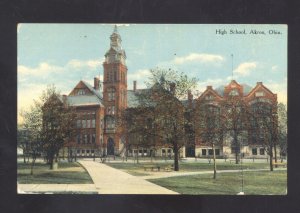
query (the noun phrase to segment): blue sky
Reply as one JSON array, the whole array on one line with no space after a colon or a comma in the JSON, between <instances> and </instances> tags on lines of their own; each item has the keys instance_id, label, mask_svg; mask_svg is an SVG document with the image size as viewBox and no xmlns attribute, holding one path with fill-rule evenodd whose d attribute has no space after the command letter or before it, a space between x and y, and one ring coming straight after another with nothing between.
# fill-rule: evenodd
<instances>
[{"instance_id":1,"label":"blue sky","mask_svg":"<svg viewBox=\"0 0 300 213\"><path fill-rule=\"evenodd\" d=\"M189 76L198 78L198 84L195 93L204 91L207 85L211 85L215 88L229 83L232 78L232 65L231 54L233 54L233 77L240 83L245 83L254 87L257 81L261 81L278 96L279 102L287 103L287 25L210 25L184 24L180 25L172 24L117 24L122 40L122 47L126 50L128 73L128 88L132 89L132 80L138 80L137 87L144 88L149 69L157 67L166 68L171 68L184 72ZM68 94L79 81L84 80L92 84L94 76L103 76L103 69L102 64L105 52L109 49L110 41L109 37L112 33L114 24L18 24L18 113L23 109L27 109L33 103L33 99L37 99L49 84L53 84L64 94ZM230 30L244 31L248 34L230 34ZM251 30L264 31L266 34L250 34ZM228 34L217 34L215 30L226 30ZM279 34L270 34L269 31L281 32Z\"/></svg>"}]
</instances>

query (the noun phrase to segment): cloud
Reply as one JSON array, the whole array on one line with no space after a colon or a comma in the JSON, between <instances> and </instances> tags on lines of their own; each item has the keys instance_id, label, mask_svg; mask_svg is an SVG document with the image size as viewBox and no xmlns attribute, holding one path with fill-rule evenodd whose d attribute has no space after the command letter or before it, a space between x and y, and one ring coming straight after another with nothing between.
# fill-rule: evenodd
<instances>
[{"instance_id":1,"label":"cloud","mask_svg":"<svg viewBox=\"0 0 300 213\"><path fill-rule=\"evenodd\" d=\"M275 72L276 71L278 70L278 66L276 65L275 65L271 67L271 70Z\"/></svg>"},{"instance_id":2,"label":"cloud","mask_svg":"<svg viewBox=\"0 0 300 213\"><path fill-rule=\"evenodd\" d=\"M173 61L174 64L180 65L186 63L194 62L203 63L214 63L223 62L225 58L220 55L209 54L201 53L202 54L196 53L192 53L186 56L180 57L175 57Z\"/></svg>"},{"instance_id":3,"label":"cloud","mask_svg":"<svg viewBox=\"0 0 300 213\"><path fill-rule=\"evenodd\" d=\"M274 93L277 94L277 100L282 103L287 104L287 80L286 78L279 82L274 82L266 84L264 85L269 89Z\"/></svg>"},{"instance_id":4,"label":"cloud","mask_svg":"<svg viewBox=\"0 0 300 213\"><path fill-rule=\"evenodd\" d=\"M250 75L251 72L257 67L257 63L255 62L245 62L241 64L232 72L234 73L241 76L246 76Z\"/></svg>"},{"instance_id":5,"label":"cloud","mask_svg":"<svg viewBox=\"0 0 300 213\"><path fill-rule=\"evenodd\" d=\"M51 64L45 62L41 62L37 67L29 67L22 65L18 65L18 74L19 78L21 81L24 80L25 77L40 76L44 76L44 77L51 73L51 74L64 71L64 68L60 66L51 65Z\"/></svg>"},{"instance_id":6,"label":"cloud","mask_svg":"<svg viewBox=\"0 0 300 213\"><path fill-rule=\"evenodd\" d=\"M131 73L128 73L127 78L128 84L128 88L131 89L133 84L133 81L137 81L137 88L141 89L142 88L146 88L145 79L148 79L150 75L151 75L150 70L146 69L140 69L135 72Z\"/></svg>"},{"instance_id":7,"label":"cloud","mask_svg":"<svg viewBox=\"0 0 300 213\"><path fill-rule=\"evenodd\" d=\"M87 68L93 70L98 69L96 68L100 67L104 60L104 58L100 59L99 61L99 59L91 60L83 60L73 59L68 62L66 66L69 67L76 69L78 69Z\"/></svg>"}]
</instances>

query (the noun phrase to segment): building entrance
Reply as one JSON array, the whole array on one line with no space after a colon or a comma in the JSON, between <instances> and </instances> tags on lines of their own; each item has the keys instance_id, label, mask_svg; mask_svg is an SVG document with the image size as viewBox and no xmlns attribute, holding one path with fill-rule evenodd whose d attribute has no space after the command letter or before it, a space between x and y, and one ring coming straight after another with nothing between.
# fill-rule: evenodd
<instances>
[{"instance_id":1,"label":"building entrance","mask_svg":"<svg viewBox=\"0 0 300 213\"><path fill-rule=\"evenodd\" d=\"M114 140L111 138L109 138L107 144L107 155L114 155Z\"/></svg>"}]
</instances>

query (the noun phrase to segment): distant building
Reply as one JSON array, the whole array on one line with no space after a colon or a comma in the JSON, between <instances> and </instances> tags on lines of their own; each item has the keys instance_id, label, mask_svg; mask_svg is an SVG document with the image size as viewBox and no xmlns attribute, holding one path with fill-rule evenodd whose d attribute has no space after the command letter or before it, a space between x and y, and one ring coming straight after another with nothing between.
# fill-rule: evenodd
<instances>
[{"instance_id":1,"label":"distant building","mask_svg":"<svg viewBox=\"0 0 300 213\"><path fill-rule=\"evenodd\" d=\"M105 60L103 64L104 71L103 84L103 88L99 78L94 78L94 85L81 81L75 86L68 96L64 96L64 100L68 101L70 105L75 107L77 115L76 128L77 132L75 138L66 145L73 154L86 157L101 153L109 155L124 155L125 151L126 135L122 134L124 127L116 125L116 119L120 114L122 110L129 109L133 109L139 106L139 102L136 95L145 90L137 89L137 82L134 81L132 90L128 90L127 85L127 77L126 54L121 45L121 37L115 27L110 39L110 48L105 54ZM227 86L214 89L210 86L198 97L194 99L192 93L189 91L187 100L181 100L182 103L190 113L190 118L194 119L195 113L204 101L208 101L218 107L220 102L230 96L240 96L249 106L261 101L269 104L273 107L277 105L277 95L273 93L260 82L253 88L247 85L242 85L233 80ZM181 157L210 157L212 154L212 148L206 145L205 141L200 141L198 123L195 121L195 134L186 147L182 148L181 153ZM266 153L263 147L245 141L241 151L247 156L260 157L266 157ZM230 141L224 141L223 145L216 148L216 155L220 157L226 156L230 157L233 153L230 145ZM143 156L152 154L154 150L147 147L140 147L138 151L135 147L128 151L129 155L138 154ZM168 147L159 146L156 151L155 155L162 156L173 156L173 151Z\"/></svg>"}]
</instances>

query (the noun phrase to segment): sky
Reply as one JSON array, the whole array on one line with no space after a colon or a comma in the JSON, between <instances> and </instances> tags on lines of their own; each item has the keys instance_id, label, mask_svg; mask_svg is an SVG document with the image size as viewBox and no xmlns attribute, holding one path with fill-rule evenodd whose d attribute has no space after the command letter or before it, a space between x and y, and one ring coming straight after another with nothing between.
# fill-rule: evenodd
<instances>
[{"instance_id":1,"label":"sky","mask_svg":"<svg viewBox=\"0 0 300 213\"><path fill-rule=\"evenodd\" d=\"M287 103L287 25L241 25L175 24L116 24L122 40L122 46L127 56L126 62L128 70L127 76L128 82L128 89L132 89L133 81L137 80L137 89L144 88L149 75L149 70L157 67L167 69L171 68L185 73L190 77L196 77L198 81L197 88L192 92L196 95L204 91L207 85L211 85L215 88L226 85L233 79L242 84L247 84L253 88L257 82L263 82L265 86L278 95L278 102ZM115 24L21 24L17 25L18 53L17 57L18 67L18 123L23 122L19 111L29 109L33 102L39 98L48 85L54 85L63 94L69 94L80 80L84 80L93 85L93 78L99 75L102 80L104 55L110 46L110 38Z\"/></svg>"}]
</instances>

